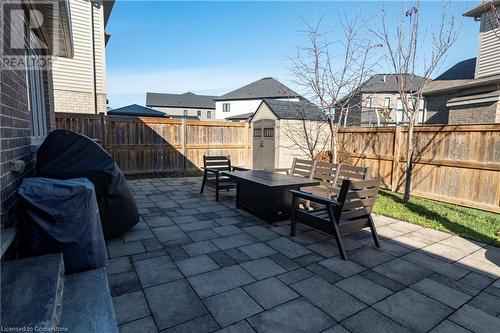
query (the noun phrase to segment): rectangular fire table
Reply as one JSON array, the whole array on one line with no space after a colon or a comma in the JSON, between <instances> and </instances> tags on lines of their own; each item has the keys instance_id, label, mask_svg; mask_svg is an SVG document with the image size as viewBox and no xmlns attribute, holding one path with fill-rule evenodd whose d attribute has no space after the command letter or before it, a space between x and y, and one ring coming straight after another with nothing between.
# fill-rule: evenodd
<instances>
[{"instance_id":1,"label":"rectangular fire table","mask_svg":"<svg viewBox=\"0 0 500 333\"><path fill-rule=\"evenodd\" d=\"M258 170L243 171L223 172L237 184L236 203L236 207L243 209L261 218L270 223L277 221L284 220L290 217L292 205L292 196L289 191L293 189L298 190L302 187L319 185L319 181L311 179L285 175L268 171Z\"/></svg>"}]
</instances>

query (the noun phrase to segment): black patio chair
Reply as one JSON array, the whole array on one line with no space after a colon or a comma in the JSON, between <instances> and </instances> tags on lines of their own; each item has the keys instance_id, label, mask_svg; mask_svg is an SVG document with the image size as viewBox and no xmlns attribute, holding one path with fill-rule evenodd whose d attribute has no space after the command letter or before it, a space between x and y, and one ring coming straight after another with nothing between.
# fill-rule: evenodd
<instances>
[{"instance_id":1,"label":"black patio chair","mask_svg":"<svg viewBox=\"0 0 500 333\"><path fill-rule=\"evenodd\" d=\"M336 199L331 199L315 195L302 191L291 190L293 197L292 205L291 228L291 237L295 236L297 222L305 224L334 236L342 259L347 260L347 256L342 238L342 234L350 233L366 227L370 228L375 245L380 248L380 245L371 213L377 197L380 185L380 179L374 179L370 180L344 180L340 189L340 193ZM306 209L301 209L298 205L299 199L308 200L313 203L319 204L317 209L310 210Z\"/></svg>"},{"instance_id":2,"label":"black patio chair","mask_svg":"<svg viewBox=\"0 0 500 333\"><path fill-rule=\"evenodd\" d=\"M232 181L229 177L220 174L225 171L248 170L244 168L233 166L231 166L231 162L229 156L209 156L203 155L203 165L204 174L201 188L200 193L203 193L205 185L211 187L215 188L216 201L219 201L219 190L228 190L236 188L236 183Z\"/></svg>"}]
</instances>

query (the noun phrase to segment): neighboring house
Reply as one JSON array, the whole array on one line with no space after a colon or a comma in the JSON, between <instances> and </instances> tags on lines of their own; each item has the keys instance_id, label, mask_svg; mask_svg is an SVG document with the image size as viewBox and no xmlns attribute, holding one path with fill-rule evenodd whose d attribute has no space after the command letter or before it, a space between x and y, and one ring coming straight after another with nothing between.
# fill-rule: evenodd
<instances>
[{"instance_id":1,"label":"neighboring house","mask_svg":"<svg viewBox=\"0 0 500 333\"><path fill-rule=\"evenodd\" d=\"M347 115L341 122L343 126L372 126L395 125L407 123L408 119L404 113L395 74L375 74L356 89L356 91L348 106ZM409 93L417 91L425 79L414 74L414 78L408 80L414 85L408 92ZM425 110L425 101L418 101L419 113L417 119L418 123L422 123L426 121Z\"/></svg>"},{"instance_id":2,"label":"neighboring house","mask_svg":"<svg viewBox=\"0 0 500 333\"><path fill-rule=\"evenodd\" d=\"M247 113L234 116L225 118L226 120L236 122L246 122L253 116L254 112L249 112L251 113Z\"/></svg>"},{"instance_id":3,"label":"neighboring house","mask_svg":"<svg viewBox=\"0 0 500 333\"><path fill-rule=\"evenodd\" d=\"M120 116L145 117L150 117L173 118L183 118L193 120L199 120L198 116L188 116L168 115L160 111L155 110L151 108L135 104L134 104L123 107L113 109L108 111L107 115Z\"/></svg>"},{"instance_id":4,"label":"neighboring house","mask_svg":"<svg viewBox=\"0 0 500 333\"><path fill-rule=\"evenodd\" d=\"M312 159L307 149L307 137L310 142L318 141L313 153L318 153L329 147L329 133L328 125L323 114L316 105L306 100L301 100L296 102L273 99L264 99L258 107L255 113L249 120L253 128L253 169L262 169L290 168L294 157L306 159Z\"/></svg>"},{"instance_id":5,"label":"neighboring house","mask_svg":"<svg viewBox=\"0 0 500 333\"><path fill-rule=\"evenodd\" d=\"M427 104L427 111L429 115L428 123L447 124L484 123L500 123L500 27L491 8L492 4L500 9L500 0L486 2L465 13L464 16L471 17L480 22L480 30L477 57L460 62L453 66L427 85L424 94Z\"/></svg>"},{"instance_id":6,"label":"neighboring house","mask_svg":"<svg viewBox=\"0 0 500 333\"><path fill-rule=\"evenodd\" d=\"M69 0L71 15L71 29L74 41L74 55L72 59L59 57L54 58L53 71L55 112L92 113L106 112L107 99L106 80L106 59L105 46L110 35L104 31L114 4L114 0L97 1L93 0Z\"/></svg>"},{"instance_id":7,"label":"neighboring house","mask_svg":"<svg viewBox=\"0 0 500 333\"><path fill-rule=\"evenodd\" d=\"M216 119L220 120L244 114L255 112L259 106L263 99L275 99L297 101L303 97L298 94L275 79L267 77L249 84L245 86L230 92L222 96L215 98Z\"/></svg>"},{"instance_id":8,"label":"neighboring house","mask_svg":"<svg viewBox=\"0 0 500 333\"><path fill-rule=\"evenodd\" d=\"M9 22L1 22L0 33L5 43L1 48L2 61L0 65L1 78L0 83L0 112L1 116L0 129L2 134L0 159L1 173L1 208L2 256L10 235L15 235L14 229L3 230L13 226L18 219L17 191L24 177L33 175L36 160L36 149L50 130L54 129L55 122L52 68L49 61L51 56L72 58L73 54L73 41L70 26L71 20L68 1L51 1L55 7L44 6L48 3L34 0L20 2L18 1L2 0L2 9L11 8L22 14ZM37 9L42 15L45 24L39 29L28 29L28 13L22 10ZM16 50L7 50L14 40L27 41ZM52 8L57 8L59 15L53 16ZM10 28L10 34L3 29Z\"/></svg>"},{"instance_id":9,"label":"neighboring house","mask_svg":"<svg viewBox=\"0 0 500 333\"><path fill-rule=\"evenodd\" d=\"M146 97L146 106L158 111L160 111L173 117L196 117L202 120L211 120L215 119L215 104L214 99L217 96L199 95L189 92L182 94L155 93L147 92Z\"/></svg>"}]
</instances>

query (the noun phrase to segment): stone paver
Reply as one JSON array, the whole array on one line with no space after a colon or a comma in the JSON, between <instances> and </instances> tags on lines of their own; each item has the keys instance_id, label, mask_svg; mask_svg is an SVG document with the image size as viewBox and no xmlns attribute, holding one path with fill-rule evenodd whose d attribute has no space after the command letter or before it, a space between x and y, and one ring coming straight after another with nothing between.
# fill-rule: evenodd
<instances>
[{"instance_id":1,"label":"stone paver","mask_svg":"<svg viewBox=\"0 0 500 333\"><path fill-rule=\"evenodd\" d=\"M188 278L189 282L200 297L207 297L247 284L254 282L255 280L252 276L239 266L236 265L227 267L217 270L205 273Z\"/></svg>"},{"instance_id":2,"label":"stone paver","mask_svg":"<svg viewBox=\"0 0 500 333\"><path fill-rule=\"evenodd\" d=\"M137 291L130 293L126 294L115 297L113 297L113 302L115 310L117 321L119 325L133 321L150 315L150 313L146 300L142 291Z\"/></svg>"},{"instance_id":3,"label":"stone paver","mask_svg":"<svg viewBox=\"0 0 500 333\"><path fill-rule=\"evenodd\" d=\"M292 288L313 304L317 306L336 320L340 321L363 309L367 306L341 289L333 285L318 277L312 277L290 285Z\"/></svg>"},{"instance_id":4,"label":"stone paver","mask_svg":"<svg viewBox=\"0 0 500 333\"><path fill-rule=\"evenodd\" d=\"M320 332L332 326L336 322L319 309L300 297L299 299L280 305L248 319L248 321L258 333L297 333Z\"/></svg>"},{"instance_id":5,"label":"stone paver","mask_svg":"<svg viewBox=\"0 0 500 333\"><path fill-rule=\"evenodd\" d=\"M384 300L374 305L374 308L388 317L414 332L426 332L438 324L454 311L453 309L447 306L421 294L413 290L407 288L390 296Z\"/></svg>"},{"instance_id":6,"label":"stone paver","mask_svg":"<svg viewBox=\"0 0 500 333\"><path fill-rule=\"evenodd\" d=\"M268 258L263 258L247 262L240 265L242 267L254 277L258 280L264 279L276 275L281 274L286 272L285 269Z\"/></svg>"},{"instance_id":7,"label":"stone paver","mask_svg":"<svg viewBox=\"0 0 500 333\"><path fill-rule=\"evenodd\" d=\"M238 288L210 297L204 300L204 302L210 312L221 327L224 327L256 314L264 310L251 298L251 297L240 288Z\"/></svg>"},{"instance_id":8,"label":"stone paver","mask_svg":"<svg viewBox=\"0 0 500 333\"><path fill-rule=\"evenodd\" d=\"M178 280L164 284L149 288L144 290L147 300L159 329L161 330L172 327L203 315L207 313L206 308L186 280Z\"/></svg>"},{"instance_id":9,"label":"stone paver","mask_svg":"<svg viewBox=\"0 0 500 333\"><path fill-rule=\"evenodd\" d=\"M409 333L411 332L389 318L377 311L372 308L367 308L345 320L340 323L350 331L356 333L361 333L382 332L387 333L391 332L398 333Z\"/></svg>"},{"instance_id":10,"label":"stone paver","mask_svg":"<svg viewBox=\"0 0 500 333\"><path fill-rule=\"evenodd\" d=\"M359 299L368 304L373 304L379 301L392 294L392 291L360 275L356 275L338 282L335 285Z\"/></svg>"},{"instance_id":11,"label":"stone paver","mask_svg":"<svg viewBox=\"0 0 500 333\"><path fill-rule=\"evenodd\" d=\"M197 257L176 261L176 264L180 270L185 276L189 276L198 274L214 270L220 268L208 255L202 255Z\"/></svg>"},{"instance_id":12,"label":"stone paver","mask_svg":"<svg viewBox=\"0 0 500 333\"><path fill-rule=\"evenodd\" d=\"M269 309L275 306L289 301L300 296L298 294L276 278L273 277L268 279L256 282L249 285L243 287L243 289L265 309Z\"/></svg>"},{"instance_id":13,"label":"stone paver","mask_svg":"<svg viewBox=\"0 0 500 333\"><path fill-rule=\"evenodd\" d=\"M177 268L173 262L169 257L165 256L156 257L135 262L134 263L135 268L141 284L144 288L178 279L182 278L182 275Z\"/></svg>"},{"instance_id":14,"label":"stone paver","mask_svg":"<svg viewBox=\"0 0 500 333\"><path fill-rule=\"evenodd\" d=\"M281 221L272 225L234 207L234 190L224 195L215 203L213 189L207 189L203 195L199 194L201 177L142 179L130 181L141 215L141 221L122 236L108 241L108 278L120 332L220 332L224 333L271 332L325 332L329 333L384 332L500 332L500 249L495 247L386 217L373 215L381 240L381 248L375 248L369 230L365 229L343 237L350 261L341 261L334 238L302 224L297 224L297 236L290 237L290 221Z\"/></svg>"}]
</instances>

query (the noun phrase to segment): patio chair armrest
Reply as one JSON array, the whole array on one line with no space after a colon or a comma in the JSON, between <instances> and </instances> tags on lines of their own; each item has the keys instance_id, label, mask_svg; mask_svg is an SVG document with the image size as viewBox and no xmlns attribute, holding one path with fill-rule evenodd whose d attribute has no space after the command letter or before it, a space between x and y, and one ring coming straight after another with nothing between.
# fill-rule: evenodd
<instances>
[{"instance_id":1,"label":"patio chair armrest","mask_svg":"<svg viewBox=\"0 0 500 333\"><path fill-rule=\"evenodd\" d=\"M219 173L221 170L210 168L204 168L205 172L210 172L215 174L219 174Z\"/></svg>"},{"instance_id":2,"label":"patio chair armrest","mask_svg":"<svg viewBox=\"0 0 500 333\"><path fill-rule=\"evenodd\" d=\"M232 166L232 170L235 171L248 171L249 169L247 168L235 166Z\"/></svg>"},{"instance_id":3,"label":"patio chair armrest","mask_svg":"<svg viewBox=\"0 0 500 333\"><path fill-rule=\"evenodd\" d=\"M294 190L290 190L289 192L295 197L297 197L314 202L330 206L337 206L340 204L335 200L334 200L318 196L307 192Z\"/></svg>"}]
</instances>

